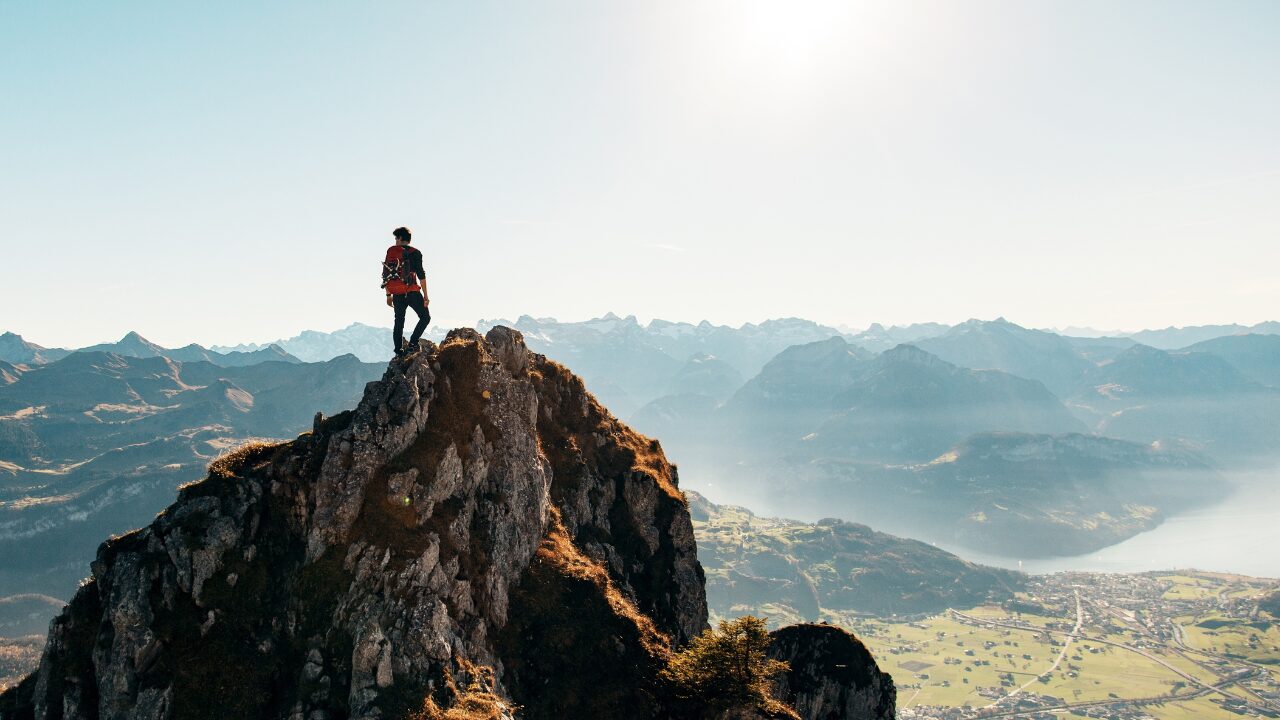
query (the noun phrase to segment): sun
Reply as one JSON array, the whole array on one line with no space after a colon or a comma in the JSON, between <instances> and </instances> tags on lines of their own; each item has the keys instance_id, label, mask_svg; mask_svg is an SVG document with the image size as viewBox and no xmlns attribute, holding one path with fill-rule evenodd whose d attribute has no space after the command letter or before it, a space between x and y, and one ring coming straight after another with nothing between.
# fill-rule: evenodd
<instances>
[{"instance_id":1,"label":"sun","mask_svg":"<svg viewBox=\"0 0 1280 720\"><path fill-rule=\"evenodd\" d=\"M734 4L730 22L740 52L750 61L772 67L782 73L813 71L848 38L856 8L855 3L838 0L802 0L794 2L782 2L775 0L746 0Z\"/></svg>"}]
</instances>

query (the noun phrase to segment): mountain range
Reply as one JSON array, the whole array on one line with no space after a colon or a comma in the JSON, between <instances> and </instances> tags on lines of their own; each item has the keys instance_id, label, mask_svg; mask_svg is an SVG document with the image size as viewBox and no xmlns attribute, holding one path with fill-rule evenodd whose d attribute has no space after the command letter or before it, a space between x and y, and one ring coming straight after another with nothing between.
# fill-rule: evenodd
<instances>
[{"instance_id":1,"label":"mountain range","mask_svg":"<svg viewBox=\"0 0 1280 720\"><path fill-rule=\"evenodd\" d=\"M959 325L925 342L974 368L951 363L915 345L901 345L875 355L839 337L786 349L724 402L689 393L662 397L636 412L632 420L643 431L666 439L670 453L707 489L750 506L807 518L834 515L908 535L1024 557L1090 552L1151 528L1167 517L1230 492L1219 469L1272 461L1280 452L1280 396L1275 388L1246 376L1240 367L1262 380L1279 359L1275 336L1253 334L1221 338L1192 351L1164 351L1127 341L1073 340L999 321Z\"/></svg>"},{"instance_id":2,"label":"mountain range","mask_svg":"<svg viewBox=\"0 0 1280 720\"><path fill-rule=\"evenodd\" d=\"M62 359L75 352L100 353L111 353L126 357L145 358L163 357L182 362L204 361L223 367L237 367L271 361L296 363L301 361L274 343L247 351L220 352L195 344L173 349L164 348L149 341L136 332L132 331L114 343L103 343L75 350L49 349L29 342L9 331L0 336L0 360L8 364L43 365Z\"/></svg>"},{"instance_id":3,"label":"mountain range","mask_svg":"<svg viewBox=\"0 0 1280 720\"><path fill-rule=\"evenodd\" d=\"M697 492L687 491L702 564L706 570L709 608L714 617L731 617L747 613L768 617L776 624L821 620L836 622L845 614L864 614L883 617L938 613L949 607L965 607L1009 598L1026 580L1020 573L972 564L926 543L878 532L865 525L828 517L812 524L786 519L760 517L743 507L715 504Z\"/></svg>"},{"instance_id":4,"label":"mountain range","mask_svg":"<svg viewBox=\"0 0 1280 720\"><path fill-rule=\"evenodd\" d=\"M1218 468L1273 457L1280 449L1276 370L1280 362L1280 336L1253 333L1221 336L1170 352L1122 338L1072 338L1020 327L1002 319L867 330L881 342L910 337L916 341L875 351L828 327L801 320L779 320L735 328L607 316L578 324L522 317L530 347L582 371L594 395L666 445L693 487L774 514L859 520L882 530L993 549L1070 552L1105 545L1146 529L1188 506L1184 478L1196 477L1208 497L1225 491ZM73 353L43 348L8 332L0 340L7 359L0 361L0 549L19 559L0 570L0 596L30 591L61 597L79 578L80 562L96 537L139 524L164 505L176 485L221 452L252 437L283 438L305 430L313 413L346 406L383 367L348 356L310 364L280 345L165 349L132 332L118 342ZM337 341L385 348L388 331L356 324L336 333L301 333L308 357L324 357ZM990 451L995 437L1020 449ZM1020 452L1035 455L1035 463L1015 461ZM1119 454L1108 438L1128 442ZM1057 542L1037 540L1051 528ZM1029 496L1037 507L1015 510Z\"/></svg>"},{"instance_id":5,"label":"mountain range","mask_svg":"<svg viewBox=\"0 0 1280 720\"><path fill-rule=\"evenodd\" d=\"M346 355L323 363L276 360L223 368L206 361L180 362L164 357L134 357L96 351L73 353L48 364L29 367L15 381L0 386L0 554L8 559L0 567L0 596L24 591L64 597L83 575L83 564L99 537L143 524L171 499L175 488L201 471L209 461L250 438L288 438L308 428L316 411L333 412L351 404L383 368Z\"/></svg>"},{"instance_id":6,"label":"mountain range","mask_svg":"<svg viewBox=\"0 0 1280 720\"><path fill-rule=\"evenodd\" d=\"M1202 506L1224 495L1230 489L1215 469L1194 453L1081 434L980 433L971 436L930 462L910 465L878 465L823 457L804 464L778 463L755 470L768 477L766 506L808 517L824 513L876 524L878 528L925 540L1026 559L1090 553L1153 528L1171 515Z\"/></svg>"},{"instance_id":7,"label":"mountain range","mask_svg":"<svg viewBox=\"0 0 1280 720\"><path fill-rule=\"evenodd\" d=\"M1172 351L1218 337L1280 334L1280 322L1265 322L1253 326L1233 325L1197 326L1106 335L1086 329L1075 329L1081 336L1022 328L1001 318L994 321L970 320L955 326L933 322L891 327L875 324L863 331L849 331L793 317L731 327L703 321L697 324L656 319L641 325L634 316L608 315L576 323L524 316L515 321L478 321L480 330L504 323L524 331L531 347L583 372L597 394L625 418L649 402L668 396L673 379L695 355L711 356L732 368L744 380L751 378L777 353L790 346L841 336L857 347L875 354L902 344L913 344L954 364L975 369L998 369L1042 382L1060 397L1075 389L1071 383L1091 363L1104 362L1137 343ZM193 345L167 351L144 341L133 332L117 343L92 347L121 354L145 357L157 352L179 361L203 359L222 365L256 362L260 352L282 353L312 363L351 353L365 362L384 362L390 358L390 329L354 323L334 332L307 331L269 343L204 347ZM67 350L43 348L8 332L0 337L0 361L15 364L46 362L68 354ZM440 327L428 327L426 338L438 341L444 334Z\"/></svg>"},{"instance_id":8,"label":"mountain range","mask_svg":"<svg viewBox=\"0 0 1280 720\"><path fill-rule=\"evenodd\" d=\"M356 409L314 419L311 430L291 442L248 445L211 463L205 478L182 487L176 501L143 527L101 543L88 578L52 623L37 671L0 695L0 720L38 717L89 718L401 718L433 704L463 712L468 692L488 698L489 717L559 718L618 717L709 718L727 704L737 718L893 718L894 684L856 637L832 625L795 625L762 638L767 656L782 663L769 691L796 711L755 713L732 688L702 686L692 694L666 671L676 652L709 628L705 586L686 499L659 443L630 431L588 394L582 382L562 366L528 351L517 331L497 326L484 335L462 328L404 361L393 361L379 380L368 384Z\"/></svg>"},{"instance_id":9,"label":"mountain range","mask_svg":"<svg viewBox=\"0 0 1280 720\"><path fill-rule=\"evenodd\" d=\"M1267 326L1213 328L1188 348L1160 349L1123 337L1073 337L1020 327L1003 319L846 333L802 320L771 321L738 329L607 316L578 324L522 317L530 348L561 362L581 364L596 400L614 399L639 430L661 439L689 486L772 513L811 520L776 520L691 495L698 542L706 547L708 601L717 617L749 610L795 621L836 618L842 613L908 613L1008 593L1020 576L969 564L929 545L883 532L1022 557L1087 552L1123 539L1226 492L1220 469L1276 455L1280 340ZM134 332L115 342L74 352L41 347L9 332L0 337L0 552L0 605L15 622L43 612L77 585L98 538L143 525L214 458L255 438L289 438L313 426L315 410L330 413L353 403L384 367L388 330L354 325L336 333L303 333L290 341L259 346L162 348ZM384 356L375 364L328 353L341 345Z\"/></svg>"}]
</instances>

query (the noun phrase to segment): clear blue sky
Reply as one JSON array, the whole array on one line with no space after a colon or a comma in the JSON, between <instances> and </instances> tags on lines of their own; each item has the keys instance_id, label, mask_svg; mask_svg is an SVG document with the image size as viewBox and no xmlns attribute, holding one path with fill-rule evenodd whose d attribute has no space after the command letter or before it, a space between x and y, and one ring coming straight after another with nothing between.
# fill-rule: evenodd
<instances>
[{"instance_id":1,"label":"clear blue sky","mask_svg":"<svg viewBox=\"0 0 1280 720\"><path fill-rule=\"evenodd\" d=\"M1276 319L1280 309L1280 2L1089 1L917 2L638 0L634 2L10 2L0 4L0 324L49 346L112 340L132 328L163 344L257 341L356 322L390 323L377 286L377 264L395 226L409 225L427 257L436 321L447 326L524 313L578 320L606 312L731 324L792 315L850 325L1005 316L1024 325L1123 328Z\"/></svg>"}]
</instances>

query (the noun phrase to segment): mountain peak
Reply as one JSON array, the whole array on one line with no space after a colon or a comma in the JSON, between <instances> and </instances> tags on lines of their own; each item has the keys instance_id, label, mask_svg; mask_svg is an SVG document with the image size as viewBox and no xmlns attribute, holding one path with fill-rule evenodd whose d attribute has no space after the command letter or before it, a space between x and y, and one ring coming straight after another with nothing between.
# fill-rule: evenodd
<instances>
[{"instance_id":1,"label":"mountain peak","mask_svg":"<svg viewBox=\"0 0 1280 720\"><path fill-rule=\"evenodd\" d=\"M955 367L934 355L911 344L903 343L883 352L878 358L883 362L892 362L907 363L930 367Z\"/></svg>"},{"instance_id":2,"label":"mountain peak","mask_svg":"<svg viewBox=\"0 0 1280 720\"><path fill-rule=\"evenodd\" d=\"M658 444L632 432L593 400L578 377L526 349L520 333L500 325L484 336L465 328L405 360L392 361L355 410L317 421L313 432L287 444L249 446L212 464L209 478L186 487L152 525L103 544L88 582L52 627L45 666L17 691L35 709L63 702L56 688L106 677L98 702L128 716L149 717L155 707L214 707L233 718L344 713L352 717L400 717L416 706L445 673L466 679L477 664L505 670L494 689L530 709L581 697L578 716L626 715L637 706L659 711L653 692L669 647L689 640L707 625L705 594L687 507ZM226 382L205 390L239 406L253 399Z\"/></svg>"},{"instance_id":3,"label":"mountain peak","mask_svg":"<svg viewBox=\"0 0 1280 720\"><path fill-rule=\"evenodd\" d=\"M12 363L24 364L28 363L41 364L52 362L66 356L68 351L57 349L49 349L28 341L21 336L9 330L0 335L0 360Z\"/></svg>"},{"instance_id":4,"label":"mountain peak","mask_svg":"<svg viewBox=\"0 0 1280 720\"><path fill-rule=\"evenodd\" d=\"M662 674L672 651L708 628L704 576L697 559L689 508L660 446L617 421L566 368L528 350L519 331L500 325L482 335L466 327L389 364L380 380L368 384L358 407L327 419L317 414L312 430L287 443L253 443L211 463L206 479L183 486L176 501L147 527L110 539L100 547L89 579L52 624L40 670L0 696L0 718L45 716L47 708L68 708L76 688L93 688L93 709L109 708L115 717L161 718L175 708L208 708L212 716L246 718L310 717L395 718L421 707L426 696L449 705L446 677L464 686L476 679L530 717L669 717L687 714L689 700L678 699ZM785 697L800 707L829 695L892 704L892 685L853 686L836 668L875 662L846 648L815 672L809 648L817 638L797 648L778 641L775 650L807 674L793 676ZM254 406L254 396L223 379L197 390L234 413Z\"/></svg>"}]
</instances>

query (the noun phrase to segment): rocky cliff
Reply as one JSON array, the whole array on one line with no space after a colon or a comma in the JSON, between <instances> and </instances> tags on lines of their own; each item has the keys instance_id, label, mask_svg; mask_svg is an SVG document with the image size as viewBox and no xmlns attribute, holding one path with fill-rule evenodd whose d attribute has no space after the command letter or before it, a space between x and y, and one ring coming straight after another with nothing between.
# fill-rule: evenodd
<instances>
[{"instance_id":1,"label":"rocky cliff","mask_svg":"<svg viewBox=\"0 0 1280 720\"><path fill-rule=\"evenodd\" d=\"M892 678L886 673L880 671L866 646L853 635L837 627L823 624L799 624L779 629L771 634L771 657L788 662L790 669L775 681L774 696L790 705L806 720L842 720L850 718L889 718L895 715L896 692Z\"/></svg>"},{"instance_id":2,"label":"rocky cliff","mask_svg":"<svg viewBox=\"0 0 1280 720\"><path fill-rule=\"evenodd\" d=\"M80 591L53 624L39 670L0 698L0 718L287 718L299 720L403 717L430 696L448 706L450 688L474 678L477 666L492 666L491 690L521 707L521 718L681 716L658 674L670 651L707 627L706 598L687 505L658 443L634 433L602 408L568 370L527 350L518 332L497 326L484 337L463 328L405 361L393 361L381 381L370 383L357 410L316 421L313 431L290 443L247 447L214 463L206 480L182 488L178 500L147 527L104 542Z\"/></svg>"}]
</instances>

